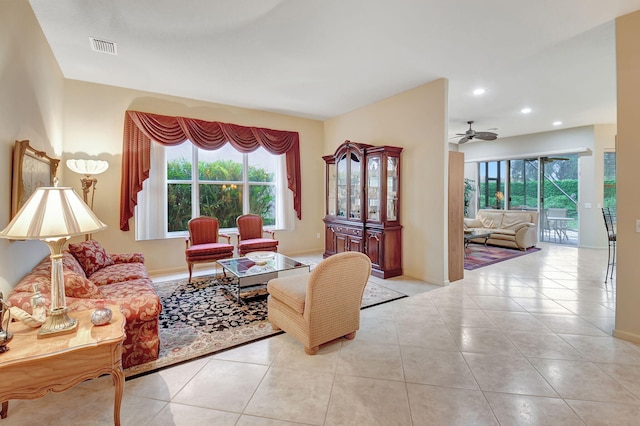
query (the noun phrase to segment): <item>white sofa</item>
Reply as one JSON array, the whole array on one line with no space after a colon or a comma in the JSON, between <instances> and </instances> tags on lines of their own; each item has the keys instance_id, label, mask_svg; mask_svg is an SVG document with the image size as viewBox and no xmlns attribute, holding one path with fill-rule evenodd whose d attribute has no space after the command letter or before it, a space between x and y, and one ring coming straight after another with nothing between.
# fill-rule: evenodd
<instances>
[{"instance_id":1,"label":"white sofa","mask_svg":"<svg viewBox=\"0 0 640 426\"><path fill-rule=\"evenodd\" d=\"M510 210L482 209L478 211L475 219L465 218L464 223L465 229L472 229L477 231L485 231L491 234L485 243L494 245L520 249L525 250L536 245L538 241L538 212L534 211ZM484 238L471 240L471 241L484 243Z\"/></svg>"}]
</instances>

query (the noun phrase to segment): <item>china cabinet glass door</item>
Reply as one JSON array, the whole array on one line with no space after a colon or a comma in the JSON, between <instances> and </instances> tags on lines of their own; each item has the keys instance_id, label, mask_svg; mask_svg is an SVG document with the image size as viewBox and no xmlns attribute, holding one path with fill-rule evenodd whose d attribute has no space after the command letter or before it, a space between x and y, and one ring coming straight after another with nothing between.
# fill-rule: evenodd
<instances>
[{"instance_id":1,"label":"china cabinet glass door","mask_svg":"<svg viewBox=\"0 0 640 426\"><path fill-rule=\"evenodd\" d=\"M336 165L337 171L337 212L336 216L341 217L346 217L347 213L347 165L346 156L344 156L338 160Z\"/></svg>"},{"instance_id":2,"label":"china cabinet glass door","mask_svg":"<svg viewBox=\"0 0 640 426\"><path fill-rule=\"evenodd\" d=\"M327 183L327 214L331 216L336 216L337 196L337 181L336 164L327 164L327 172L328 176Z\"/></svg>"},{"instance_id":3,"label":"china cabinet glass door","mask_svg":"<svg viewBox=\"0 0 640 426\"><path fill-rule=\"evenodd\" d=\"M367 217L369 221L380 221L381 216L380 207L381 209L380 200L381 191L380 184L381 170L380 157L369 157L367 161Z\"/></svg>"},{"instance_id":4,"label":"china cabinet glass door","mask_svg":"<svg viewBox=\"0 0 640 426\"><path fill-rule=\"evenodd\" d=\"M349 193L350 199L350 218L355 219L359 219L361 216L361 193L362 179L360 166L361 162L359 157L352 152L350 155L351 160L350 169L350 182L351 184Z\"/></svg>"},{"instance_id":5,"label":"china cabinet glass door","mask_svg":"<svg viewBox=\"0 0 640 426\"><path fill-rule=\"evenodd\" d=\"M398 219L398 157L388 157L387 160L387 221L397 221Z\"/></svg>"}]
</instances>

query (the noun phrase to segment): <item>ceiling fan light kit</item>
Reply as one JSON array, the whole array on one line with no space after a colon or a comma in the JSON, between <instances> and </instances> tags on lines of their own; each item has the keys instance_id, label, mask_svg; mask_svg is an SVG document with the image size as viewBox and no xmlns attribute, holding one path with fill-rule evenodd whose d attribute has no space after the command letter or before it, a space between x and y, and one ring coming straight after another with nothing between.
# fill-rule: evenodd
<instances>
[{"instance_id":1,"label":"ceiling fan light kit","mask_svg":"<svg viewBox=\"0 0 640 426\"><path fill-rule=\"evenodd\" d=\"M458 142L458 144L463 144L473 139L487 140L488 141L497 139L497 134L493 132L477 132L471 128L474 121L468 121L467 124L469 124L469 129L463 134L458 133L457 136L463 136Z\"/></svg>"}]
</instances>

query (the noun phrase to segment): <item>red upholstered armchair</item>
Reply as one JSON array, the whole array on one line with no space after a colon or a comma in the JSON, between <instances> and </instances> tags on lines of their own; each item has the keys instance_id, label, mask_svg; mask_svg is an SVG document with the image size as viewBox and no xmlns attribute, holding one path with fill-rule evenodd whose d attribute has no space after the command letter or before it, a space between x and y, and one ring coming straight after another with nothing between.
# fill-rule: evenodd
<instances>
[{"instance_id":1,"label":"red upholstered armchair","mask_svg":"<svg viewBox=\"0 0 640 426\"><path fill-rule=\"evenodd\" d=\"M189 281L191 283L193 263L215 262L218 260L233 257L234 246L230 242L231 236L224 234L219 234L219 225L217 219L205 216L201 216L196 218L191 219L188 223L189 236L186 240L186 247L185 254L189 272ZM222 243L218 242L219 237L226 238L228 242Z\"/></svg>"},{"instance_id":2,"label":"red upholstered armchair","mask_svg":"<svg viewBox=\"0 0 640 426\"><path fill-rule=\"evenodd\" d=\"M275 238L275 232L263 229L263 222L260 216L253 214L240 215L236 220L239 234L238 237L238 253L241 257L248 253L256 251L272 251L277 252L278 241ZM271 235L271 238L263 238L264 233Z\"/></svg>"}]
</instances>

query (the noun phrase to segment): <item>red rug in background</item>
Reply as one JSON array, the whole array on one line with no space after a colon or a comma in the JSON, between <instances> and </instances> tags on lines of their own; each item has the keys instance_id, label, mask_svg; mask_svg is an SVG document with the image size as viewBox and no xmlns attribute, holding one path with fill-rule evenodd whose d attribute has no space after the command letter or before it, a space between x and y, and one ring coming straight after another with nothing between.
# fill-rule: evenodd
<instances>
[{"instance_id":1,"label":"red rug in background","mask_svg":"<svg viewBox=\"0 0 640 426\"><path fill-rule=\"evenodd\" d=\"M530 248L525 251L515 249L493 246L485 246L482 244L474 243L470 243L465 250L464 269L468 270L472 270L521 256L539 251L541 248Z\"/></svg>"}]
</instances>

